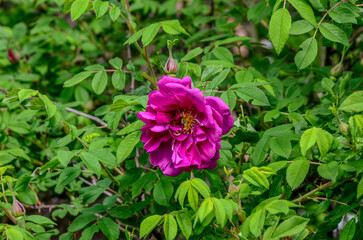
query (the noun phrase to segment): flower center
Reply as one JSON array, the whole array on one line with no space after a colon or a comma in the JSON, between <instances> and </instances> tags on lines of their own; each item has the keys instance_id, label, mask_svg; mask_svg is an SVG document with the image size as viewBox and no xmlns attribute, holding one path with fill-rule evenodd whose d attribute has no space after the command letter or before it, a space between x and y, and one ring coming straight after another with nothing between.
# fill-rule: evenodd
<instances>
[{"instance_id":1,"label":"flower center","mask_svg":"<svg viewBox=\"0 0 363 240\"><path fill-rule=\"evenodd\" d=\"M192 114L192 111L188 110L184 111L183 110L180 114L180 118L178 119L172 120L171 124L172 126L177 128L176 130L174 127L174 135L178 136L181 134L192 134L194 126L200 123L196 118L198 116Z\"/></svg>"},{"instance_id":2,"label":"flower center","mask_svg":"<svg viewBox=\"0 0 363 240\"><path fill-rule=\"evenodd\" d=\"M182 125L183 123L183 127L184 133L192 133L194 125L199 124L199 122L196 118L196 114L194 117L191 113L191 111L186 111L188 112L183 111L180 116L180 120Z\"/></svg>"}]
</instances>

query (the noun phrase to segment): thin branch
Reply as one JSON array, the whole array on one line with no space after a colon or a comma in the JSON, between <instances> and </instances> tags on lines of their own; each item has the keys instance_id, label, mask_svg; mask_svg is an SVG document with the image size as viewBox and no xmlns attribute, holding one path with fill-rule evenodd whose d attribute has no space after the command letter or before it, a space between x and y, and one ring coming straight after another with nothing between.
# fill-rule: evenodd
<instances>
[{"instance_id":1,"label":"thin branch","mask_svg":"<svg viewBox=\"0 0 363 240\"><path fill-rule=\"evenodd\" d=\"M339 6L341 4L347 0L343 0L341 1L332 7L324 14L322 18L317 25L317 28L314 33L313 38L315 38L317 32L321 24L330 11L331 11L335 8Z\"/></svg>"},{"instance_id":2,"label":"thin branch","mask_svg":"<svg viewBox=\"0 0 363 240\"><path fill-rule=\"evenodd\" d=\"M329 183L326 183L307 193L299 198L296 199L291 201L294 203L299 203L303 202L307 200L313 195L319 191L324 189L332 185L333 183L331 182L327 182Z\"/></svg>"},{"instance_id":3,"label":"thin branch","mask_svg":"<svg viewBox=\"0 0 363 240\"><path fill-rule=\"evenodd\" d=\"M326 198L320 197L314 197L311 199L315 199L329 201L343 205L349 205L346 203L342 202Z\"/></svg>"},{"instance_id":4,"label":"thin branch","mask_svg":"<svg viewBox=\"0 0 363 240\"><path fill-rule=\"evenodd\" d=\"M75 109L69 107L65 107L65 109L69 112L71 112L75 114L89 119L100 124L101 125L105 127L108 127L107 123L102 120L99 118L86 113L84 113Z\"/></svg>"}]
</instances>

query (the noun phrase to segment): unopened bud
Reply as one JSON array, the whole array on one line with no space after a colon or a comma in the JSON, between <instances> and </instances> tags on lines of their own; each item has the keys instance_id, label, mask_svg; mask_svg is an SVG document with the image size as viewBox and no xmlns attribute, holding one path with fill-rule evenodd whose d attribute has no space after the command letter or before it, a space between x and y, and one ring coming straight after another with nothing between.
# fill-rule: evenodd
<instances>
[{"instance_id":1,"label":"unopened bud","mask_svg":"<svg viewBox=\"0 0 363 240\"><path fill-rule=\"evenodd\" d=\"M339 126L339 131L345 135L348 134L349 130L349 125L347 123L341 122L341 124Z\"/></svg>"},{"instance_id":2,"label":"unopened bud","mask_svg":"<svg viewBox=\"0 0 363 240\"><path fill-rule=\"evenodd\" d=\"M335 77L337 77L341 75L343 71L343 64L340 62L337 64L331 69L330 74Z\"/></svg>"},{"instance_id":3,"label":"unopened bud","mask_svg":"<svg viewBox=\"0 0 363 240\"><path fill-rule=\"evenodd\" d=\"M228 189L228 193L233 194L238 192L239 190L237 186L235 184L231 183L230 184Z\"/></svg>"},{"instance_id":4,"label":"unopened bud","mask_svg":"<svg viewBox=\"0 0 363 240\"><path fill-rule=\"evenodd\" d=\"M26 211L23 205L22 204L22 203L15 199L13 203L13 205L10 211L11 211L11 214L16 217L24 215L26 212Z\"/></svg>"},{"instance_id":5,"label":"unopened bud","mask_svg":"<svg viewBox=\"0 0 363 240\"><path fill-rule=\"evenodd\" d=\"M8 53L7 51L9 61L12 63L14 63L18 62L20 58L18 54L16 54L13 50L9 49L8 48Z\"/></svg>"},{"instance_id":6,"label":"unopened bud","mask_svg":"<svg viewBox=\"0 0 363 240\"><path fill-rule=\"evenodd\" d=\"M171 55L170 55L164 69L166 73L170 74L174 74L178 71L178 67L175 61Z\"/></svg>"}]
</instances>

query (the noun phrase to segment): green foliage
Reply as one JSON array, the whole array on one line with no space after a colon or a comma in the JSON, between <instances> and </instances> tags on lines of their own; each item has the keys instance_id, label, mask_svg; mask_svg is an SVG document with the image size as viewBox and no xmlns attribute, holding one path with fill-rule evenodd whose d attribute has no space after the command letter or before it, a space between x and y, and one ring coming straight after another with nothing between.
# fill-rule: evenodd
<instances>
[{"instance_id":1,"label":"green foliage","mask_svg":"<svg viewBox=\"0 0 363 240\"><path fill-rule=\"evenodd\" d=\"M290 239L331 239L333 230L344 240L361 239L363 224L363 209L360 205L363 195L363 137L362 4L358 1L295 0L259 1L168 1L36 0L2 0L0 4L0 149L1 217L0 232L3 239L100 239L262 239L267 240ZM213 169L193 169L192 173L184 172L176 177L166 176L149 162L149 154L143 148L146 133L141 131L144 124L136 115L148 106L148 94L157 88L157 81L166 74L164 67L169 55L169 49L179 69L173 77L182 78L188 76L192 79L192 87L200 90L206 96L220 97L230 109L234 121L233 128L221 138L217 167ZM148 142L158 148L160 143ZM337 227L342 220L343 230ZM344 220L353 214L351 221Z\"/></svg>"}]
</instances>

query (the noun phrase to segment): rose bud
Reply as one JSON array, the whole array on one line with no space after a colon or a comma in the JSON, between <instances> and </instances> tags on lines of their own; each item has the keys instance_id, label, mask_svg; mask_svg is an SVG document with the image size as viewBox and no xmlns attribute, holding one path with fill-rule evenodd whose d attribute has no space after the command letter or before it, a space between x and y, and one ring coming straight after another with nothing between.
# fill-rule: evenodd
<instances>
[{"instance_id":1,"label":"rose bud","mask_svg":"<svg viewBox=\"0 0 363 240\"><path fill-rule=\"evenodd\" d=\"M337 77L341 75L343 71L343 65L341 62L337 64L331 69L330 74L335 77Z\"/></svg>"},{"instance_id":2,"label":"rose bud","mask_svg":"<svg viewBox=\"0 0 363 240\"><path fill-rule=\"evenodd\" d=\"M22 204L22 203L15 199L13 203L13 205L11 209L11 214L16 217L24 215L26 212L26 211L23 205Z\"/></svg>"},{"instance_id":3,"label":"rose bud","mask_svg":"<svg viewBox=\"0 0 363 240\"><path fill-rule=\"evenodd\" d=\"M169 55L169 57L164 69L166 73L170 74L174 74L178 71L178 67L175 61L172 56L173 55Z\"/></svg>"},{"instance_id":4,"label":"rose bud","mask_svg":"<svg viewBox=\"0 0 363 240\"><path fill-rule=\"evenodd\" d=\"M349 130L349 125L347 123L341 122L341 124L339 126L339 131L345 135L348 134Z\"/></svg>"}]
</instances>

